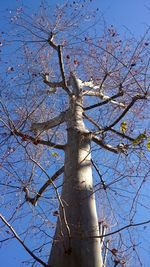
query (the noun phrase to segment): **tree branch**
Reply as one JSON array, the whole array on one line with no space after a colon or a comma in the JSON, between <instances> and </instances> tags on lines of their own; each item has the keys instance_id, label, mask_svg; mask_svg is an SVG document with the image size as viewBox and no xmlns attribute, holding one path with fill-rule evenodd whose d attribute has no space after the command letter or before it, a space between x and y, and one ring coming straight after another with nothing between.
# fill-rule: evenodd
<instances>
[{"instance_id":1,"label":"tree branch","mask_svg":"<svg viewBox=\"0 0 150 267\"><path fill-rule=\"evenodd\" d=\"M123 228L120 228L114 231L104 235L105 236L99 236L100 238L109 236L117 233L131 227L137 227L142 225L149 224L150 222L150 220L148 220L143 222L137 223L131 223L127 225L122 227ZM94 238L98 238L98 236L94 236Z\"/></svg>"},{"instance_id":2,"label":"tree branch","mask_svg":"<svg viewBox=\"0 0 150 267\"><path fill-rule=\"evenodd\" d=\"M132 142L134 142L136 139L129 136L116 130L111 128L110 131L122 137L127 139L128 140ZM88 116L84 113L83 112L84 117L88 120L94 125L98 128L98 132L95 133L103 133L103 131L101 127L90 117Z\"/></svg>"},{"instance_id":3,"label":"tree branch","mask_svg":"<svg viewBox=\"0 0 150 267\"><path fill-rule=\"evenodd\" d=\"M0 218L4 223L10 230L13 234L14 236L25 249L30 255L32 258L33 258L42 265L46 267L48 267L48 265L36 256L24 243L20 238L14 229L7 221L2 215L3 214L0 214Z\"/></svg>"},{"instance_id":4,"label":"tree branch","mask_svg":"<svg viewBox=\"0 0 150 267\"><path fill-rule=\"evenodd\" d=\"M120 228L112 232L105 234L97 236L90 236L86 237L91 239L92 238L101 238L113 235L114 234L119 233L119 232L131 227L136 227L147 224L150 224L150 220L146 220L148 221L144 221L139 223L131 223Z\"/></svg>"},{"instance_id":5,"label":"tree branch","mask_svg":"<svg viewBox=\"0 0 150 267\"><path fill-rule=\"evenodd\" d=\"M65 149L65 145L57 144L50 141L43 140L36 137L33 137L27 134L25 134L20 131L16 129L13 129L15 130L10 133L13 135L20 136L22 139L22 141L26 141L29 140L35 145L41 144L44 145L58 149L62 149L63 150Z\"/></svg>"},{"instance_id":6,"label":"tree branch","mask_svg":"<svg viewBox=\"0 0 150 267\"><path fill-rule=\"evenodd\" d=\"M84 85L80 79L76 77L76 75L72 72L70 72L70 76L68 82L69 85L72 86L73 94L74 94L78 97L80 95L83 85Z\"/></svg>"},{"instance_id":7,"label":"tree branch","mask_svg":"<svg viewBox=\"0 0 150 267\"><path fill-rule=\"evenodd\" d=\"M116 134L124 138L125 138L130 141L133 142L135 141L135 139L123 133L119 132L116 130L111 128L110 131L111 131Z\"/></svg>"},{"instance_id":8,"label":"tree branch","mask_svg":"<svg viewBox=\"0 0 150 267\"><path fill-rule=\"evenodd\" d=\"M65 112L61 112L58 116L54 118L49 120L49 121L38 123L33 123L31 126L31 131L42 131L40 132L46 131L57 126L57 125L61 124L65 121L66 117L66 110Z\"/></svg>"},{"instance_id":9,"label":"tree branch","mask_svg":"<svg viewBox=\"0 0 150 267\"><path fill-rule=\"evenodd\" d=\"M59 193L57 188L54 182L55 181L52 181L50 177L46 171L37 161L30 157L30 158L42 171L48 178L48 180L51 180L51 183L56 193L56 195L58 199L60 206L62 210L62 219L64 220L65 226L68 234L69 240L71 236L70 228L68 224L66 214L64 205Z\"/></svg>"},{"instance_id":10,"label":"tree branch","mask_svg":"<svg viewBox=\"0 0 150 267\"><path fill-rule=\"evenodd\" d=\"M112 145L106 144L100 139L93 135L92 136L92 141L99 145L103 148L114 153L118 154L120 152L122 151L117 150L119 149L111 146Z\"/></svg>"},{"instance_id":11,"label":"tree branch","mask_svg":"<svg viewBox=\"0 0 150 267\"><path fill-rule=\"evenodd\" d=\"M91 159L92 164L96 171L100 179L103 189L106 190L107 188L107 186L104 180L103 179L102 175L101 175L99 170L93 160Z\"/></svg>"},{"instance_id":12,"label":"tree branch","mask_svg":"<svg viewBox=\"0 0 150 267\"><path fill-rule=\"evenodd\" d=\"M96 126L99 131L98 130L99 134L101 132L102 134L102 128L93 120L94 119L88 116L84 113L83 112L83 116L90 122L95 126Z\"/></svg>"},{"instance_id":13,"label":"tree branch","mask_svg":"<svg viewBox=\"0 0 150 267\"><path fill-rule=\"evenodd\" d=\"M104 128L103 132L104 130L104 132L109 130L119 122L126 114L134 104L137 100L144 99L146 99L146 97L141 95L137 95L133 97L131 102L130 103L118 118L110 125Z\"/></svg>"},{"instance_id":14,"label":"tree branch","mask_svg":"<svg viewBox=\"0 0 150 267\"><path fill-rule=\"evenodd\" d=\"M61 47L62 46L58 45L58 54L60 69L62 78L64 86L63 87L65 91L66 91L68 95L71 95L71 93L67 86L66 80L65 77L64 68L63 59Z\"/></svg>"},{"instance_id":15,"label":"tree branch","mask_svg":"<svg viewBox=\"0 0 150 267\"><path fill-rule=\"evenodd\" d=\"M121 96L123 96L123 92L122 91L117 94L111 97L105 96L105 100L103 102L97 103L95 104L84 108L85 111L88 110L101 106L106 104L110 102L114 104L119 105L121 107L126 107L126 105L122 103L120 103L116 101L113 100Z\"/></svg>"},{"instance_id":16,"label":"tree branch","mask_svg":"<svg viewBox=\"0 0 150 267\"><path fill-rule=\"evenodd\" d=\"M107 240L106 242L104 255L103 260L103 267L106 267L107 256L108 252L109 249L108 249L110 241L111 240Z\"/></svg>"},{"instance_id":17,"label":"tree branch","mask_svg":"<svg viewBox=\"0 0 150 267\"><path fill-rule=\"evenodd\" d=\"M45 183L36 194L37 195L33 198L30 197L28 188L24 187L24 189L23 189L26 195L25 196L26 201L30 202L32 205L36 205L36 204L38 200L46 189L47 189L48 186L52 184L53 181L64 172L64 166L63 166L58 170L56 171L52 177L48 179Z\"/></svg>"},{"instance_id":18,"label":"tree branch","mask_svg":"<svg viewBox=\"0 0 150 267\"><path fill-rule=\"evenodd\" d=\"M58 51L58 45L55 44L53 40L54 36L54 34L55 33L51 32L49 37L47 41L52 48L57 51Z\"/></svg>"},{"instance_id":19,"label":"tree branch","mask_svg":"<svg viewBox=\"0 0 150 267\"><path fill-rule=\"evenodd\" d=\"M60 70L62 78L62 81L64 82L59 83L59 87L61 85L62 88L66 91L68 95L71 95L71 93L67 86L67 83L66 82L64 69L63 58L61 48L63 46L59 45L56 45L53 40L54 35L55 34L51 32L51 33L47 41L48 41L49 45L55 50L57 51L58 55ZM50 87L51 85L50 86L49 81L48 83L46 82Z\"/></svg>"},{"instance_id":20,"label":"tree branch","mask_svg":"<svg viewBox=\"0 0 150 267\"><path fill-rule=\"evenodd\" d=\"M114 99L118 97L123 95L122 86L122 84L119 85L119 90L118 94L114 95L115 96L110 97L104 94L102 88L102 84L100 85L94 85L94 82L92 80L88 82L82 82L82 86L89 87L91 89L92 87L92 90L88 90L87 92L87 90L83 91L83 95L92 96L96 96L102 99L103 100L105 101L101 103L97 103L95 107L95 105L93 105L84 109L86 110L96 107L100 105L103 105L108 103L109 102L110 102L123 108L127 107L126 106L126 105L120 102L118 102L112 99Z\"/></svg>"},{"instance_id":21,"label":"tree branch","mask_svg":"<svg viewBox=\"0 0 150 267\"><path fill-rule=\"evenodd\" d=\"M95 136L97 135L92 134L92 141L93 141L102 147L108 150L117 154L118 153L125 153L126 155L128 146L127 144L118 144L117 147L112 147L111 145L103 143L105 142L103 141L97 137ZM98 132L103 134L103 131L101 127L91 118L84 113L84 117L90 121L91 123L97 127L99 131ZM135 140L127 136L130 141L134 141ZM121 137L123 134L120 133ZM113 131L113 129L111 129L109 130ZM124 135L123 137L125 137ZM114 131L115 133L115 130Z\"/></svg>"},{"instance_id":22,"label":"tree branch","mask_svg":"<svg viewBox=\"0 0 150 267\"><path fill-rule=\"evenodd\" d=\"M41 75L45 84L46 84L50 87L54 89L49 92L51 93L55 93L56 92L56 88L59 87L64 87L64 85L63 81L59 82L50 82L48 78L49 74L50 73L42 73Z\"/></svg>"}]
</instances>

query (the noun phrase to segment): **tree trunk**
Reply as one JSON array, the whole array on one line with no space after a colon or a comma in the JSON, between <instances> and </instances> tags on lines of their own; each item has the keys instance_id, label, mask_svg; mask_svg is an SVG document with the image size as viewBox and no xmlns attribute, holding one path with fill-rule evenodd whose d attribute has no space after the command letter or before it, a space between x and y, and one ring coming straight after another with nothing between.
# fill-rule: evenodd
<instances>
[{"instance_id":1,"label":"tree trunk","mask_svg":"<svg viewBox=\"0 0 150 267\"><path fill-rule=\"evenodd\" d=\"M71 101L70 108L68 112L67 125L68 138L65 153L65 171L61 199L63 203L60 207L58 220L48 264L52 267L102 267L101 245L100 238L93 238L91 237L99 235L98 219L97 216L95 199L93 191L91 160L90 147L90 134L86 128L85 128L82 116L83 111L81 98L73 96Z\"/></svg>"}]
</instances>

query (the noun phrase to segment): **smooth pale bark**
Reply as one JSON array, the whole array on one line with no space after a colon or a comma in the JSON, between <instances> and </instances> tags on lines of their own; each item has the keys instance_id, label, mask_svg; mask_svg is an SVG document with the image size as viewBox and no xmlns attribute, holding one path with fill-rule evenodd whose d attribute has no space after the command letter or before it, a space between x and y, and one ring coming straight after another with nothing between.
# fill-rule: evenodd
<instances>
[{"instance_id":1,"label":"smooth pale bark","mask_svg":"<svg viewBox=\"0 0 150 267\"><path fill-rule=\"evenodd\" d=\"M92 170L91 166L90 143L91 138L90 134L84 125L82 114L83 114L82 103L80 96L77 97L73 96L70 105L67 116L67 126L68 138L65 153L65 169L64 180L61 198L64 208L60 205L59 215L55 234L48 265L52 267L102 267L101 245L100 238L92 238L92 236L99 236L99 231L95 200L93 192Z\"/></svg>"},{"instance_id":2,"label":"smooth pale bark","mask_svg":"<svg viewBox=\"0 0 150 267\"><path fill-rule=\"evenodd\" d=\"M48 130L51 128L53 128L62 123L65 121L65 112L61 112L63 113L60 113L57 117L53 118L48 121L39 123L33 123L31 127L31 130L34 131L42 131L40 132Z\"/></svg>"}]
</instances>

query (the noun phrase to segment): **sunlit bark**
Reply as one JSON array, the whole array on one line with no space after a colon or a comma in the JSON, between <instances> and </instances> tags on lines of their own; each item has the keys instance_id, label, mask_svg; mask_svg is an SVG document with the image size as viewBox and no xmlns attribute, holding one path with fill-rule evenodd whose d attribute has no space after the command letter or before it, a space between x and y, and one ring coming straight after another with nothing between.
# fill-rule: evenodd
<instances>
[{"instance_id":1,"label":"sunlit bark","mask_svg":"<svg viewBox=\"0 0 150 267\"><path fill-rule=\"evenodd\" d=\"M78 91L79 90L74 90L77 95L73 95L70 104L70 108L67 115L67 125L68 137L65 153L65 167L64 180L61 198L63 202L64 208L60 207L56 230L49 260L49 266L54 267L63 267L61 266L70 267L83 266L90 267L101 267L102 265L101 247L100 238L92 238L92 236L99 235L98 219L96 210L95 197L93 191L92 171L91 164L90 146L91 136L84 124L82 115L83 113L82 104L82 100Z\"/></svg>"}]
</instances>

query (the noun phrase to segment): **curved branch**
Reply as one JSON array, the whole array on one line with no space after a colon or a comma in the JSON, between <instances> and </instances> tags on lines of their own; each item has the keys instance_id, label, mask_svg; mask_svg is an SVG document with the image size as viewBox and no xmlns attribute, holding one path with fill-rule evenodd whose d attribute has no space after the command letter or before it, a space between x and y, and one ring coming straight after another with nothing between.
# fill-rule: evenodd
<instances>
[{"instance_id":1,"label":"curved branch","mask_svg":"<svg viewBox=\"0 0 150 267\"><path fill-rule=\"evenodd\" d=\"M63 202L58 191L58 189L55 184L54 181L53 182L45 169L35 160L31 157L30 158L42 171L48 178L50 180L51 180L51 183L54 189L58 200L61 208L62 210L62 218L64 221L65 225L68 235L69 239L71 236L70 228L67 221L67 219L65 209Z\"/></svg>"},{"instance_id":2,"label":"curved branch","mask_svg":"<svg viewBox=\"0 0 150 267\"><path fill-rule=\"evenodd\" d=\"M106 190L107 188L107 186L104 180L103 179L103 178L99 170L93 160L91 159L92 164L96 171L100 179L103 189Z\"/></svg>"},{"instance_id":3,"label":"curved branch","mask_svg":"<svg viewBox=\"0 0 150 267\"><path fill-rule=\"evenodd\" d=\"M71 93L67 86L66 78L65 77L64 68L63 59L61 47L62 46L58 45L58 56L59 60L60 70L64 86L63 85L63 89L68 93L66 94L71 95Z\"/></svg>"},{"instance_id":4,"label":"curved branch","mask_svg":"<svg viewBox=\"0 0 150 267\"><path fill-rule=\"evenodd\" d=\"M117 150L119 149L111 146L112 145L106 144L100 139L93 135L92 136L92 141L99 145L103 148L116 154L118 154L120 152L122 151Z\"/></svg>"},{"instance_id":5,"label":"curved branch","mask_svg":"<svg viewBox=\"0 0 150 267\"><path fill-rule=\"evenodd\" d=\"M110 129L110 131L124 138L125 138L130 141L133 142L135 141L135 139L129 136L114 129Z\"/></svg>"},{"instance_id":6,"label":"curved branch","mask_svg":"<svg viewBox=\"0 0 150 267\"><path fill-rule=\"evenodd\" d=\"M98 130L99 133L102 132L102 128L93 120L94 119L90 117L84 113L83 112L83 116L90 122L95 126L96 126L99 131Z\"/></svg>"},{"instance_id":7,"label":"curved branch","mask_svg":"<svg viewBox=\"0 0 150 267\"><path fill-rule=\"evenodd\" d=\"M44 80L42 81L50 87L54 89L50 91L52 92L50 93L55 93L56 92L56 88L59 87L64 87L64 85L63 81L59 82L53 82L49 81L48 77L49 75L49 73L42 73L41 75L43 79Z\"/></svg>"},{"instance_id":8,"label":"curved branch","mask_svg":"<svg viewBox=\"0 0 150 267\"><path fill-rule=\"evenodd\" d=\"M61 124L65 121L66 117L66 110L65 112L61 112L57 117L53 118L48 121L39 123L33 123L31 126L31 131L42 131L40 132L46 131L57 126Z\"/></svg>"},{"instance_id":9,"label":"curved branch","mask_svg":"<svg viewBox=\"0 0 150 267\"><path fill-rule=\"evenodd\" d=\"M107 237L120 232L128 228L133 227L137 227L142 225L149 224L150 222L150 220L146 220L148 221L144 221L139 223L131 223L120 228L112 232L105 234L97 236L90 236L86 237L91 239L92 238L100 238Z\"/></svg>"},{"instance_id":10,"label":"curved branch","mask_svg":"<svg viewBox=\"0 0 150 267\"><path fill-rule=\"evenodd\" d=\"M29 140L35 145L41 144L44 145L58 149L62 149L63 150L65 149L65 145L57 144L50 141L43 140L36 137L33 137L27 134L25 134L20 131L16 129L13 129L15 130L10 133L13 135L20 136L22 139L22 141L26 141Z\"/></svg>"},{"instance_id":11,"label":"curved branch","mask_svg":"<svg viewBox=\"0 0 150 267\"><path fill-rule=\"evenodd\" d=\"M0 218L3 222L10 230L13 234L14 236L25 249L30 255L30 256L36 260L38 262L45 267L48 267L48 265L35 255L24 243L20 238L19 236L14 229L7 221L2 215L3 214L0 214Z\"/></svg>"},{"instance_id":12,"label":"curved branch","mask_svg":"<svg viewBox=\"0 0 150 267\"><path fill-rule=\"evenodd\" d=\"M93 96L101 98L103 100L104 100L103 102L92 105L88 107L85 107L84 110L88 110L96 107L99 106L106 104L109 102L110 102L114 104L119 106L120 107L124 108L127 106L124 103L118 102L114 100L116 98L123 95L122 84L119 85L119 92L115 95L111 97L106 95L103 93L103 89L102 87L103 83L105 80L107 76L108 75L105 75L103 80L101 84L101 85L95 85L93 80L86 82L79 81L82 82L82 87L88 87L91 89L87 91L88 90L83 91L83 95L88 96Z\"/></svg>"},{"instance_id":13,"label":"curved branch","mask_svg":"<svg viewBox=\"0 0 150 267\"><path fill-rule=\"evenodd\" d=\"M104 132L109 130L119 122L126 114L134 104L137 100L144 99L146 99L146 96L138 95L137 95L133 97L132 100L126 108L118 118L110 125L104 128L103 132L104 130Z\"/></svg>"},{"instance_id":14,"label":"curved branch","mask_svg":"<svg viewBox=\"0 0 150 267\"><path fill-rule=\"evenodd\" d=\"M58 51L58 45L55 44L53 40L54 36L54 33L52 32L50 32L50 35L47 41L52 48L57 51Z\"/></svg>"},{"instance_id":15,"label":"curved branch","mask_svg":"<svg viewBox=\"0 0 150 267\"><path fill-rule=\"evenodd\" d=\"M100 238L109 236L117 233L131 227L137 227L142 225L149 224L150 222L150 220L148 220L143 222L137 223L131 223L116 230L110 233L106 234L102 236L99 236ZM98 238L98 236L94 236L94 238Z\"/></svg>"},{"instance_id":16,"label":"curved branch","mask_svg":"<svg viewBox=\"0 0 150 267\"><path fill-rule=\"evenodd\" d=\"M106 98L103 102L97 103L95 104L84 108L85 111L88 110L101 106L106 104L110 102L117 105L121 107L125 107L126 106L122 103L120 103L113 100L123 95L123 92L122 91L117 94L111 97L108 97L107 95L107 99L105 95L105 99Z\"/></svg>"},{"instance_id":17,"label":"curved branch","mask_svg":"<svg viewBox=\"0 0 150 267\"><path fill-rule=\"evenodd\" d=\"M39 190L36 194L37 195L33 198L31 198L29 194L29 190L25 187L23 188L25 189L23 189L26 194L25 197L26 201L30 202L32 205L36 205L36 204L38 200L46 189L47 189L48 186L52 184L53 181L64 172L64 166L63 166L58 170L56 171L52 177L48 179L45 183Z\"/></svg>"},{"instance_id":18,"label":"curved branch","mask_svg":"<svg viewBox=\"0 0 150 267\"><path fill-rule=\"evenodd\" d=\"M66 92L67 92L67 94L71 96L71 93L67 86L67 83L65 77L64 66L63 62L62 49L61 51L62 46L60 45L56 45L53 40L54 35L55 34L51 32L49 37L47 41L48 41L49 45L55 50L56 50L58 54L58 58L59 62L60 70L62 78L63 83L62 81L61 86Z\"/></svg>"},{"instance_id":19,"label":"curved branch","mask_svg":"<svg viewBox=\"0 0 150 267\"><path fill-rule=\"evenodd\" d=\"M129 136L124 133L122 133L116 130L111 128L110 131L122 137L123 138L124 138L132 142L136 141L134 140L136 139ZM88 116L84 113L83 112L84 117L88 120L90 121L88 122L90 122L97 127L99 131L95 133L103 133L103 131L101 127L90 117Z\"/></svg>"}]
</instances>

